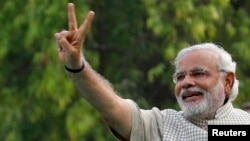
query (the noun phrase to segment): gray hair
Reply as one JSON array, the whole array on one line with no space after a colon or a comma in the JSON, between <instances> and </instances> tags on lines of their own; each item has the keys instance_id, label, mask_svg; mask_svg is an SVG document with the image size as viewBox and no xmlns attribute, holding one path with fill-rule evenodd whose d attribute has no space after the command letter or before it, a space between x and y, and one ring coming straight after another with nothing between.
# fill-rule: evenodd
<instances>
[{"instance_id":1,"label":"gray hair","mask_svg":"<svg viewBox=\"0 0 250 141\"><path fill-rule=\"evenodd\" d=\"M203 44L199 44L191 46L187 48L182 49L177 55L173 63L175 67L175 69L178 69L179 64L182 57L191 52L199 50L207 50L215 53L218 54L219 58L218 63L218 68L219 70L223 70L226 72L231 72L235 73L236 71L236 62L232 60L232 56L220 46L213 43L201 43ZM229 95L229 100L232 101L237 97L238 93L239 86L239 82L236 78L236 75L235 78L234 83Z\"/></svg>"}]
</instances>

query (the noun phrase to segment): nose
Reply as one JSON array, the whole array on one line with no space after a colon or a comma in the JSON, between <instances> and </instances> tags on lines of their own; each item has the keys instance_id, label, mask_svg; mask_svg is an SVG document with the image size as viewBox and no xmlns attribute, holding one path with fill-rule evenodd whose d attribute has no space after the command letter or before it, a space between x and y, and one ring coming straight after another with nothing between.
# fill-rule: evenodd
<instances>
[{"instance_id":1,"label":"nose","mask_svg":"<svg viewBox=\"0 0 250 141\"><path fill-rule=\"evenodd\" d=\"M195 82L194 77L193 79L190 75L186 75L184 79L180 82L180 86L183 88L188 88L195 85Z\"/></svg>"}]
</instances>

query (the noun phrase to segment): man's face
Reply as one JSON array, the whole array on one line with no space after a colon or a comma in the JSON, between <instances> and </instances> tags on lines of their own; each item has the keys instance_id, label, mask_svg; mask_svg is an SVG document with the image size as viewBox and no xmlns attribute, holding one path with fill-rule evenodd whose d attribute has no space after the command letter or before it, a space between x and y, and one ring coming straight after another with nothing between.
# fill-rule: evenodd
<instances>
[{"instance_id":1,"label":"man's face","mask_svg":"<svg viewBox=\"0 0 250 141\"><path fill-rule=\"evenodd\" d=\"M202 118L212 118L219 107L223 105L225 98L224 84L220 76L220 73L217 67L218 57L217 55L211 52L203 50L199 50L201 51L196 51L188 53L182 58L177 70L176 75L176 79L175 94L178 102L182 110L186 116L194 116Z\"/></svg>"}]
</instances>

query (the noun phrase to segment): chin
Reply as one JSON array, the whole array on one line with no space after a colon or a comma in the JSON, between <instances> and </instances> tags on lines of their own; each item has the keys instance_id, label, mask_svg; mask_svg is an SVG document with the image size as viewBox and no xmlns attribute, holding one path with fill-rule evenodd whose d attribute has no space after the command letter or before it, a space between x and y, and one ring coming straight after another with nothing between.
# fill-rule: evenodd
<instances>
[{"instance_id":1,"label":"chin","mask_svg":"<svg viewBox=\"0 0 250 141\"><path fill-rule=\"evenodd\" d=\"M198 107L198 110L201 106L203 107L208 104L202 99L197 99L195 100L189 101L181 100L179 104L184 106L185 107L192 109L197 109Z\"/></svg>"},{"instance_id":2,"label":"chin","mask_svg":"<svg viewBox=\"0 0 250 141\"><path fill-rule=\"evenodd\" d=\"M201 100L196 100L194 101L187 101L189 102L183 101L179 101L180 106L185 116L190 117L204 117L204 116L206 112L207 111L209 110L208 107L207 103L205 101Z\"/></svg>"}]
</instances>

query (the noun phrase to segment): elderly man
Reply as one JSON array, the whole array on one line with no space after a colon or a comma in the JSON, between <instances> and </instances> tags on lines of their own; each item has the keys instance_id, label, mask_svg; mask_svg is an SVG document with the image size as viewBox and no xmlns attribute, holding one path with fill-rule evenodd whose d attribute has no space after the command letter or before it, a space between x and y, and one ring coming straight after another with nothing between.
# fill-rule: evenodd
<instances>
[{"instance_id":1,"label":"elderly man","mask_svg":"<svg viewBox=\"0 0 250 141\"><path fill-rule=\"evenodd\" d=\"M95 71L91 67L85 59L82 49L85 37L94 17L94 12L90 11L82 24L78 27L73 4L69 2L68 7L69 29L55 34L59 58L64 65L70 77L84 98L97 109L102 117L106 122L116 137L121 140L142 141L146 140L149 141L169 140L174 141L188 140L193 141L202 141L208 139L208 125L241 124L250 124L250 114L242 110L233 107L232 102L237 96L238 92L238 81L235 76L236 64L232 59L230 54L220 47L212 43L206 43L195 45L185 48L179 52L173 64L176 70L172 78L176 84L175 89L175 94L182 111L177 111L173 109L160 110L155 107L148 110L140 109L133 100L124 99L118 96L108 81L106 80Z\"/></svg>"}]
</instances>

